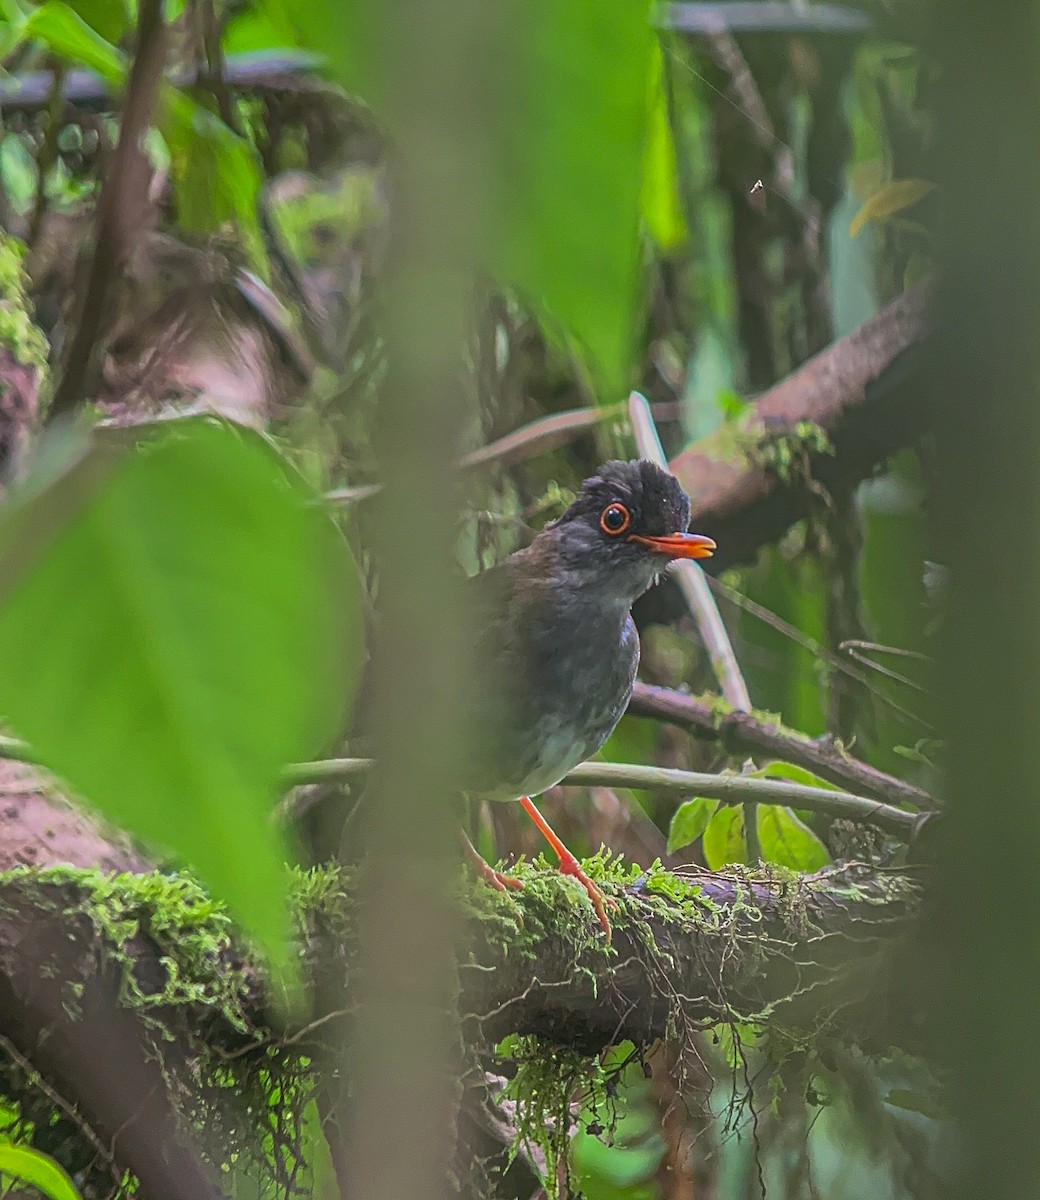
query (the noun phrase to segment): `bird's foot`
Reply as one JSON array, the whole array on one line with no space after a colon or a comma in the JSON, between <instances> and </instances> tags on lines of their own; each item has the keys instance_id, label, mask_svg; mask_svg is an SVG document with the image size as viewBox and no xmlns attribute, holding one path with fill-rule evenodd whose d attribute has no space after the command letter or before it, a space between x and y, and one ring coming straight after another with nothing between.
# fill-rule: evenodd
<instances>
[{"instance_id":1,"label":"bird's foot","mask_svg":"<svg viewBox=\"0 0 1040 1200\"><path fill-rule=\"evenodd\" d=\"M523 889L524 885L523 881L516 877L500 871L490 866L475 848L467 835L460 829L459 835L465 856L477 875L484 880L497 891L504 892L510 889L518 890Z\"/></svg>"},{"instance_id":2,"label":"bird's foot","mask_svg":"<svg viewBox=\"0 0 1040 1200\"><path fill-rule=\"evenodd\" d=\"M606 896L595 882L589 877L573 854L566 852L560 859L558 869L560 873L575 878L583 887L596 913L607 942L610 945L612 938L612 928L606 911L608 907L616 909L619 907L614 900Z\"/></svg>"},{"instance_id":3,"label":"bird's foot","mask_svg":"<svg viewBox=\"0 0 1040 1200\"><path fill-rule=\"evenodd\" d=\"M560 873L574 877L584 888L597 915L608 945L612 939L612 930L606 911L607 907L619 908L616 902L608 898L587 874L573 855L537 809L530 797L520 797L520 803L558 856Z\"/></svg>"}]
</instances>

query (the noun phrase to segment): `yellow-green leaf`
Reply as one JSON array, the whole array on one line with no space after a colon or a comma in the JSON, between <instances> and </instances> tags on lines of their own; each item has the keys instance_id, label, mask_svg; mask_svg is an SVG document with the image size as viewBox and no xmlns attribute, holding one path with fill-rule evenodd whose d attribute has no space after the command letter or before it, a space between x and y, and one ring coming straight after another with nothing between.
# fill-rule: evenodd
<instances>
[{"instance_id":1,"label":"yellow-green leaf","mask_svg":"<svg viewBox=\"0 0 1040 1200\"><path fill-rule=\"evenodd\" d=\"M919 179L892 180L883 185L864 203L851 222L849 229L850 237L856 237L869 222L885 220L912 207L934 190L935 184L930 181Z\"/></svg>"},{"instance_id":2,"label":"yellow-green leaf","mask_svg":"<svg viewBox=\"0 0 1040 1200\"><path fill-rule=\"evenodd\" d=\"M822 843L810 829L788 808L775 805L759 805L757 816L757 824L762 855L765 861L778 864L800 872L812 872L826 866L831 859Z\"/></svg>"},{"instance_id":3,"label":"yellow-green leaf","mask_svg":"<svg viewBox=\"0 0 1040 1200\"><path fill-rule=\"evenodd\" d=\"M717 870L731 863L747 863L747 853L743 809L739 806L729 806L721 808L715 813L704 832L702 844L705 861L710 869Z\"/></svg>"},{"instance_id":4,"label":"yellow-green leaf","mask_svg":"<svg viewBox=\"0 0 1040 1200\"><path fill-rule=\"evenodd\" d=\"M684 802L674 814L670 827L667 847L669 854L689 845L704 833L711 819L719 807L719 801L702 797L698 797Z\"/></svg>"}]
</instances>

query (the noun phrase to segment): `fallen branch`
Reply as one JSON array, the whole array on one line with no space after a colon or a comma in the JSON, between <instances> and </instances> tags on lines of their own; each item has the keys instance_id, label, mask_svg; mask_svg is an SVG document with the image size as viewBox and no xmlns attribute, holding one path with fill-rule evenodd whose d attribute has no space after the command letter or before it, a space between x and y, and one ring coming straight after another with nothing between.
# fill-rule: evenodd
<instances>
[{"instance_id":1,"label":"fallen branch","mask_svg":"<svg viewBox=\"0 0 1040 1200\"><path fill-rule=\"evenodd\" d=\"M128 992L115 945L105 945L84 914L81 890L72 885L40 883L30 872L1 876L0 899L0 1076L9 1090L12 1078L24 1078L28 1102L21 1112L29 1116L35 1090L42 1092L45 1102L72 1116L72 1126L86 1144L85 1160L108 1177L108 1188L128 1169L139 1178L142 1194L172 1200L215 1200L222 1195L214 1168L205 1165L178 1118L166 1075L136 1014L120 1000ZM156 988L162 989L169 972L144 937L128 940L127 949ZM50 1151L48 1121L36 1120L38 1145ZM57 1126L50 1135L60 1141L69 1131ZM39 1084L23 1068L27 1062L39 1076Z\"/></svg>"},{"instance_id":2,"label":"fallen branch","mask_svg":"<svg viewBox=\"0 0 1040 1200\"><path fill-rule=\"evenodd\" d=\"M125 1167L139 1176L143 1194L183 1199L216 1196L213 1179L176 1115L186 1103L195 1125L211 1106L208 1125L227 1132L221 1118L246 1111L227 1078L249 1080L255 1062L261 1083L276 1062L304 1085L299 1104L323 1086L318 1065L343 1039L350 1016L358 933L356 888L350 873L328 874L326 884L304 883L298 904L304 962L319 995L336 996L335 1006L290 1028L273 1029L263 975L229 943L226 917L217 909L184 904L185 879L159 875L106 883L97 900L98 876L20 872L0 875L0 1083L6 1096L36 1095L77 1115L78 1131L37 1122L39 1144L67 1163L82 1139L85 1157L104 1178ZM643 1046L665 1035L685 1046L706 1023L743 1020L789 1038L834 1039L877 1051L894 1044L914 1050L917 1012L902 990L920 906L920 887L912 876L849 864L805 877L738 867L680 875L657 869L633 880L626 868L605 869L604 887L616 901L613 948L606 948L582 894L554 870L520 863L525 889L505 897L480 883L470 884L459 956L459 1010L468 1054L487 1056L508 1033L529 1034L590 1056L626 1037ZM268 1106L255 1105L258 1138L270 1134ZM215 949L200 955L200 940Z\"/></svg>"}]
</instances>

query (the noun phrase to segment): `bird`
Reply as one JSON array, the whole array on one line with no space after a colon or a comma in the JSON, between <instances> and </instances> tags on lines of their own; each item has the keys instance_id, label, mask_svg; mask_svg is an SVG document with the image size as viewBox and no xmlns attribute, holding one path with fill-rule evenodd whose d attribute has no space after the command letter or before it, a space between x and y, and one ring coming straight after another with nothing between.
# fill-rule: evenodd
<instances>
[{"instance_id":1,"label":"bird","mask_svg":"<svg viewBox=\"0 0 1040 1200\"><path fill-rule=\"evenodd\" d=\"M534 805L532 797L549 789L603 746L629 705L640 657L639 637L631 612L634 602L655 583L671 560L709 558L718 547L711 537L688 532L691 502L676 478L652 460L608 461L583 483L575 499L559 518L545 525L528 546L468 580L463 592L469 626L474 630L469 687L461 705L468 747L460 777L470 798L520 802L556 854L560 872L576 879L586 892L608 942L611 936L607 899ZM461 830L462 847L479 875L498 890L523 886L521 881L488 865Z\"/></svg>"}]
</instances>

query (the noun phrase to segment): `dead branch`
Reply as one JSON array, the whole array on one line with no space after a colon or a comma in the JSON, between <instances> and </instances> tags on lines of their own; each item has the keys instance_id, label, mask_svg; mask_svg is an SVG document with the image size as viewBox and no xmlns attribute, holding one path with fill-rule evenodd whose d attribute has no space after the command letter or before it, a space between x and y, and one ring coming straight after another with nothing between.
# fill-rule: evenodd
<instances>
[{"instance_id":1,"label":"dead branch","mask_svg":"<svg viewBox=\"0 0 1040 1200\"><path fill-rule=\"evenodd\" d=\"M98 206L96 243L76 328L50 408L50 417L65 415L84 401L89 387L88 374L108 308L109 299L119 271L129 256L136 238L144 227L149 207L148 192L152 170L141 141L151 124L162 75L165 47L162 7L158 0L145 0L140 7L136 48L127 86L119 138L110 171L104 181Z\"/></svg>"},{"instance_id":2,"label":"dead branch","mask_svg":"<svg viewBox=\"0 0 1040 1200\"><path fill-rule=\"evenodd\" d=\"M582 900L567 881L546 869L524 868L525 890L506 898L473 884L459 953L460 1011L468 1051L482 1056L508 1033L533 1034L551 1044L591 1054L625 1037L642 1046L662 1037L688 1039L706 1024L739 1020L794 1038L829 1039L880 1051L892 1045L915 1048L916 1013L902 986L920 908L920 884L909 874L875 872L862 864L849 864L805 877L734 867L722 872L651 873L626 886L608 885L617 902L613 948L606 948ZM349 877L334 904L324 895L319 911L301 913L301 939L316 995L336 997L336 1007L287 1030L271 1028L262 974L227 941L210 962L182 955L175 928L158 945L149 931L157 898L142 901L137 931L115 945L91 910L89 881L22 871L0 876L0 1078L9 1092L13 1077L74 1116L88 1161L105 1173L133 1170L146 1194L176 1199L220 1194L177 1113L206 1056L227 1065L279 1052L321 1063L328 1046L339 1045L351 1013L357 936L355 885ZM203 997L230 993L237 995L237 1020ZM173 1007L163 994L174 971L183 1001ZM134 979L133 1007L122 1002L127 977ZM218 989L204 972L221 975Z\"/></svg>"}]
</instances>

